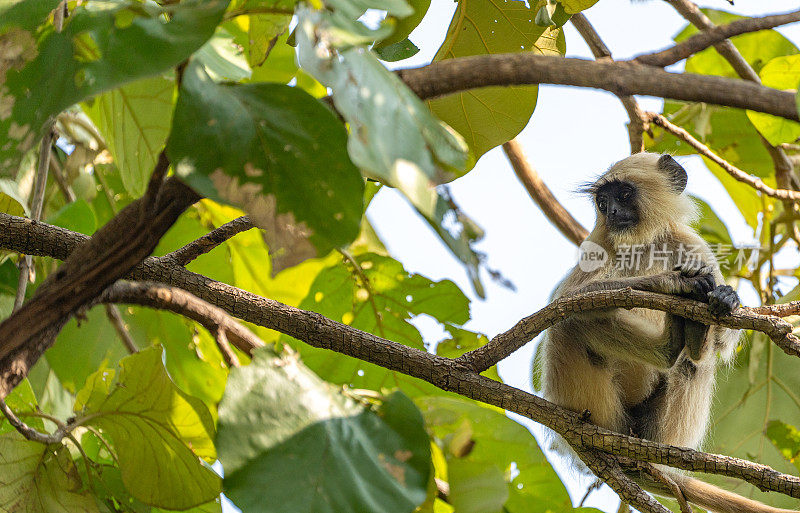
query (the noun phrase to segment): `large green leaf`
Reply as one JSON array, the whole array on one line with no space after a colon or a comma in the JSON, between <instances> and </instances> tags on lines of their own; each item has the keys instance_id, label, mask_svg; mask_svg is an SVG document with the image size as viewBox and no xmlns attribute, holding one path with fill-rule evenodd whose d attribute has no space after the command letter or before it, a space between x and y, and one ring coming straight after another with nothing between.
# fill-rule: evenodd
<instances>
[{"instance_id":1,"label":"large green leaf","mask_svg":"<svg viewBox=\"0 0 800 513\"><path fill-rule=\"evenodd\" d=\"M800 81L800 54L781 57L777 57L769 61L762 69L759 74L763 85L778 89L789 89L796 90ZM759 132L773 145L793 142L800 137L800 123L762 113L747 111L748 117Z\"/></svg>"},{"instance_id":2,"label":"large green leaf","mask_svg":"<svg viewBox=\"0 0 800 513\"><path fill-rule=\"evenodd\" d=\"M260 351L249 366L233 370L219 411L220 417L217 445L226 476L224 482L225 493L244 511L282 512L291 511L338 512L349 511L410 512L425 499L430 470L430 447L420 413L409 399L398 392L387 397L375 412L366 410L335 387L322 381L292 356L277 358Z\"/></svg>"},{"instance_id":3,"label":"large green leaf","mask_svg":"<svg viewBox=\"0 0 800 513\"><path fill-rule=\"evenodd\" d=\"M5 399L7 406L19 416L24 418L27 425L41 431L44 431L44 424L41 418L37 417L29 417L19 414L25 412L35 412L39 406L34 392L28 379L26 377L17 385ZM15 429L4 416L0 421L0 433L13 432Z\"/></svg>"},{"instance_id":4,"label":"large green leaf","mask_svg":"<svg viewBox=\"0 0 800 513\"><path fill-rule=\"evenodd\" d=\"M713 405L711 433L704 450L746 459L769 465L782 472L793 474L798 471L771 442L770 433L766 431L771 421L776 419L791 425L800 425L800 375L797 371L797 358L785 354L767 339L759 354L751 356L755 346L739 353L734 367L720 378ZM761 492L741 481L727 478L716 477L712 478L734 492L749 496L777 507L796 508L796 500L779 494L769 494Z\"/></svg>"},{"instance_id":5,"label":"large green leaf","mask_svg":"<svg viewBox=\"0 0 800 513\"><path fill-rule=\"evenodd\" d=\"M798 54L798 48L787 38L775 30L764 30L736 36L730 39L745 59L754 69L757 73L772 59L779 56ZM739 78L739 76L727 61L713 48L708 48L689 58L686 62L686 72L725 76L733 78ZM744 17L723 11L711 9L703 9L704 13L716 24L726 24ZM698 29L690 24L674 38L676 42L680 42L697 33Z\"/></svg>"},{"instance_id":6,"label":"large green leaf","mask_svg":"<svg viewBox=\"0 0 800 513\"><path fill-rule=\"evenodd\" d=\"M5 84L0 95L0 111L10 115L0 116L0 139L11 142L0 147L0 172L7 174L14 171L21 155L32 147L47 119L73 104L95 94L134 80L162 72L179 63L200 47L211 36L227 5L227 0L191 0L169 6L168 19L158 4L96 4L91 2L77 7L71 14L62 32L51 31L36 44L25 8L13 8L3 16L3 27L17 26L0 37L3 42L10 41L16 46L17 60L0 61L0 77L4 76Z\"/></svg>"},{"instance_id":7,"label":"large green leaf","mask_svg":"<svg viewBox=\"0 0 800 513\"><path fill-rule=\"evenodd\" d=\"M160 76L154 76L131 83L98 96L85 106L84 110L103 135L121 173L122 181L127 191L134 197L140 197L144 192L150 175L169 132L171 119L174 90L174 81Z\"/></svg>"},{"instance_id":8,"label":"large green leaf","mask_svg":"<svg viewBox=\"0 0 800 513\"><path fill-rule=\"evenodd\" d=\"M338 263L321 271L311 286L308 295L300 304L300 308L312 310L361 330L419 349L424 350L424 343L418 329L410 322L414 316L424 314L442 323L463 324L469 319L469 301L453 282L449 281L434 282L420 275L410 274L394 259L370 253L354 256L355 265L348 261ZM305 363L327 381L359 388L378 390L384 387L398 387L410 396L438 393L438 389L426 382L341 354L300 344L296 344Z\"/></svg>"},{"instance_id":9,"label":"large green leaf","mask_svg":"<svg viewBox=\"0 0 800 513\"><path fill-rule=\"evenodd\" d=\"M348 151L364 174L401 191L458 259L463 263L478 295L483 297L484 293L478 272L481 260L471 245L483 236L479 227L455 207L447 195L436 190L437 185L457 177L467 169L468 149L462 139L434 117L420 99L409 90L396 75L388 71L376 58L374 54L360 47L352 48L350 39L339 43L343 49L336 58L334 45L322 52L316 47L320 32L327 34L326 41L340 41L341 33L332 14L302 8L299 14L299 24L297 32L298 56L301 65L332 90L332 97L338 111L349 124ZM364 42L353 36L354 42Z\"/></svg>"},{"instance_id":10,"label":"large green leaf","mask_svg":"<svg viewBox=\"0 0 800 513\"><path fill-rule=\"evenodd\" d=\"M28 208L27 203L20 194L18 185L15 181L8 179L0 178L0 212L2 212L17 216L28 216Z\"/></svg>"},{"instance_id":11,"label":"large green leaf","mask_svg":"<svg viewBox=\"0 0 800 513\"><path fill-rule=\"evenodd\" d=\"M265 232L272 254L272 273L347 244L357 235L363 208L363 179L348 158L344 145L346 133L342 125L328 109L302 90L278 84L217 85L198 64L191 64L185 71L167 150L172 162L177 163L178 173L199 189L242 207ZM208 186L213 183L213 190L209 192Z\"/></svg>"},{"instance_id":12,"label":"large green leaf","mask_svg":"<svg viewBox=\"0 0 800 513\"><path fill-rule=\"evenodd\" d=\"M558 2L562 4L566 12L570 14L579 12L583 10L587 9L595 4L599 0L561 0Z\"/></svg>"},{"instance_id":13,"label":"large green leaf","mask_svg":"<svg viewBox=\"0 0 800 513\"><path fill-rule=\"evenodd\" d=\"M798 471L800 471L800 459L797 458L800 456L800 431L795 427L779 421L772 421L767 424L766 435L777 449L779 450L785 459L794 464Z\"/></svg>"},{"instance_id":14,"label":"large green leaf","mask_svg":"<svg viewBox=\"0 0 800 513\"><path fill-rule=\"evenodd\" d=\"M162 363L162 351L160 347L153 347L123 359L118 380L112 384L107 371L99 371L88 380L86 387L78 395L75 407L79 414L79 421L97 427L113 441L125 486L132 496L145 503L170 509L185 509L213 500L220 492L220 479L200 458L213 461L216 455L213 443L214 428L211 416L202 402L181 392L171 381Z\"/></svg>"},{"instance_id":15,"label":"large green leaf","mask_svg":"<svg viewBox=\"0 0 800 513\"><path fill-rule=\"evenodd\" d=\"M552 55L562 55L565 51L565 41L560 29L541 26L533 22L538 10L546 4L546 0L539 0L532 3L530 8L522 1L507 1L463 0L458 3L445 40L435 56L433 61L474 55L525 52ZM475 160L494 147L510 140L520 133L528 122L536 105L538 88L534 86L511 86L482 88L458 93L429 101L428 105L437 116L458 131L465 139Z\"/></svg>"},{"instance_id":16,"label":"large green leaf","mask_svg":"<svg viewBox=\"0 0 800 513\"><path fill-rule=\"evenodd\" d=\"M94 498L85 490L68 450L63 445L54 450L43 444L26 440L16 431L0 435L0 467L2 471L0 482L0 513L94 513L98 511Z\"/></svg>"},{"instance_id":17,"label":"large green leaf","mask_svg":"<svg viewBox=\"0 0 800 513\"><path fill-rule=\"evenodd\" d=\"M465 510L490 513L501 510L516 513L537 511L573 512L570 499L561 481L540 450L536 441L528 430L499 411L462 398L446 397L421 397L415 400L420 408L434 440L444 454L452 504L464 504ZM486 494L476 496L473 489L479 485Z\"/></svg>"}]
</instances>

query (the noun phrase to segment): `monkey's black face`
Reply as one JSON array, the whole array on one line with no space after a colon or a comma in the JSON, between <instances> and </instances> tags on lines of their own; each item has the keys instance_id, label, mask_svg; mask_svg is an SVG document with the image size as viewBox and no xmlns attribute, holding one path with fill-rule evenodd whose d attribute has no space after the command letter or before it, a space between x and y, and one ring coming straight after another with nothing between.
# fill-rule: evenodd
<instances>
[{"instance_id":1,"label":"monkey's black face","mask_svg":"<svg viewBox=\"0 0 800 513\"><path fill-rule=\"evenodd\" d=\"M639 220L639 215L636 203L637 190L631 183L622 181L611 181L598 188L595 194L596 203L600 213L606 217L606 224L611 232L621 232L635 227Z\"/></svg>"}]
</instances>

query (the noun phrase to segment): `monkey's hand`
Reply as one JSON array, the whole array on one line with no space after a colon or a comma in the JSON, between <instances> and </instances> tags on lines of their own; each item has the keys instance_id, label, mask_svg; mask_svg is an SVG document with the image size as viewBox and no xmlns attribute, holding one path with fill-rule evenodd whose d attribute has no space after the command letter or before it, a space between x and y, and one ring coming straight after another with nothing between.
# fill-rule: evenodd
<instances>
[{"instance_id":1,"label":"monkey's hand","mask_svg":"<svg viewBox=\"0 0 800 513\"><path fill-rule=\"evenodd\" d=\"M709 310L713 316L720 317L728 315L734 310L740 306L740 300L736 291L730 285L720 285L708 293Z\"/></svg>"},{"instance_id":2,"label":"monkey's hand","mask_svg":"<svg viewBox=\"0 0 800 513\"><path fill-rule=\"evenodd\" d=\"M686 297L699 301L705 302L709 301L709 294L715 287L714 268L707 265L700 266L685 264L675 268L676 274L676 289L674 293Z\"/></svg>"}]
</instances>

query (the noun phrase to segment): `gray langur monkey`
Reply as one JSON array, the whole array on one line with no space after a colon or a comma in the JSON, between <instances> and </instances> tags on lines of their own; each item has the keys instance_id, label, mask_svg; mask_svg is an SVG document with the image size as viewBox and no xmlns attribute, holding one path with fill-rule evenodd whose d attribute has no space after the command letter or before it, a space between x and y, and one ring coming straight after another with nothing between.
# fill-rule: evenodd
<instances>
[{"instance_id":1,"label":"gray langur monkey","mask_svg":"<svg viewBox=\"0 0 800 513\"><path fill-rule=\"evenodd\" d=\"M699 448L707 430L717 364L732 360L740 332L715 325L709 326L660 311L641 308L615 308L577 313L548 329L543 338L540 357L544 398L586 416L595 424L611 430L677 446ZM687 173L671 156L639 152L617 163L584 190L594 198L597 221L585 244L604 251L609 257L593 266L576 265L557 287L551 299L585 292L629 288L671 293L707 302L713 315L726 315L739 306L738 294L724 283L717 261L707 243L689 226L697 208L685 193ZM672 471L667 474L681 489L687 500L717 513L786 513L790 510L770 507ZM671 495L664 485L638 478L642 486L656 494ZM553 445L572 457L576 467L586 470L577 458L558 438ZM637 257L623 263L613 257L629 247Z\"/></svg>"}]
</instances>

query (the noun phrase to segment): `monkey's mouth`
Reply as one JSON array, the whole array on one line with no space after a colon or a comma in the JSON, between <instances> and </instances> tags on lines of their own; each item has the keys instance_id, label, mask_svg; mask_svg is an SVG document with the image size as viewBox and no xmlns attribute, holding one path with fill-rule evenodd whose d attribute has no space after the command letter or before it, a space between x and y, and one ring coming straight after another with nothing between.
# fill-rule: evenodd
<instances>
[{"instance_id":1,"label":"monkey's mouth","mask_svg":"<svg viewBox=\"0 0 800 513\"><path fill-rule=\"evenodd\" d=\"M636 224L638 220L629 218L627 219L617 219L612 222L607 223L611 232L623 232L632 229Z\"/></svg>"}]
</instances>

